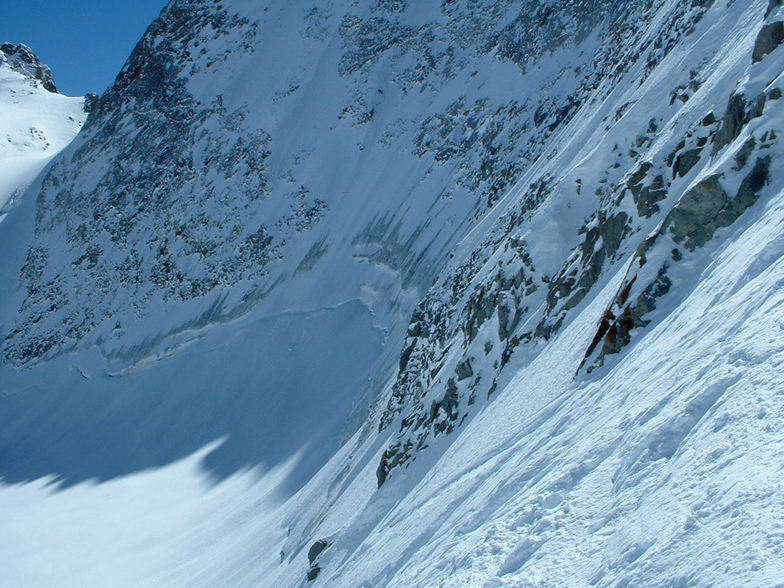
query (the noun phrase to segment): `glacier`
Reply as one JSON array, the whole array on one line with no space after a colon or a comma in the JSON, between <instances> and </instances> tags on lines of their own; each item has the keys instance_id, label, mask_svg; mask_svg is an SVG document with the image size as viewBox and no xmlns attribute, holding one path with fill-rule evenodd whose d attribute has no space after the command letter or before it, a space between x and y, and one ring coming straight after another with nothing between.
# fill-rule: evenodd
<instances>
[{"instance_id":1,"label":"glacier","mask_svg":"<svg viewBox=\"0 0 784 588\"><path fill-rule=\"evenodd\" d=\"M327 586L331 587L780 586L784 577L783 373L784 185L781 169L783 8L778 0L582 0L337 1L318 3L173 0L150 27L111 87L94 104L76 139L20 182L0 228L0 584L11 586Z\"/></svg>"}]
</instances>

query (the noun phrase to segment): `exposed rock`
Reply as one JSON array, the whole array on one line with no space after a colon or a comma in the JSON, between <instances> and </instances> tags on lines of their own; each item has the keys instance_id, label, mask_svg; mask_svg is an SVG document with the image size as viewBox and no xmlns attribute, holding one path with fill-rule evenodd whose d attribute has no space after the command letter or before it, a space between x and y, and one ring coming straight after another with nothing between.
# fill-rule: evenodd
<instances>
[{"instance_id":1,"label":"exposed rock","mask_svg":"<svg viewBox=\"0 0 784 588\"><path fill-rule=\"evenodd\" d=\"M743 127L746 107L746 101L742 94L735 93L730 98L723 118L720 127L716 133L713 144L712 155L716 154L725 146L738 137Z\"/></svg>"},{"instance_id":2,"label":"exposed rock","mask_svg":"<svg viewBox=\"0 0 784 588\"><path fill-rule=\"evenodd\" d=\"M732 203L730 214L730 222L734 221L743 212L757 201L759 193L768 181L771 162L771 156L757 159L754 166L750 172L743 180L736 196Z\"/></svg>"},{"instance_id":3,"label":"exposed rock","mask_svg":"<svg viewBox=\"0 0 784 588\"><path fill-rule=\"evenodd\" d=\"M84 112L88 113L92 113L97 107L100 99L99 95L95 93L87 93L84 98Z\"/></svg>"},{"instance_id":4,"label":"exposed rock","mask_svg":"<svg viewBox=\"0 0 784 588\"><path fill-rule=\"evenodd\" d=\"M699 162L701 149L692 149L677 156L673 168L673 177L678 176L683 177Z\"/></svg>"},{"instance_id":5,"label":"exposed rock","mask_svg":"<svg viewBox=\"0 0 784 588\"><path fill-rule=\"evenodd\" d=\"M756 147L756 140L752 137L750 137L739 150L735 157L736 164L733 168L737 171L745 167L751 155Z\"/></svg>"},{"instance_id":6,"label":"exposed rock","mask_svg":"<svg viewBox=\"0 0 784 588\"><path fill-rule=\"evenodd\" d=\"M656 299L666 294L673 285L667 274L670 266L665 262L659 269L654 278L636 298L629 300L633 288L639 277L638 273L632 272L619 290L612 304L605 310L593 339L588 348L578 371L587 363L597 349L600 349L586 370L589 374L595 367L602 365L606 356L617 353L630 343L633 330L647 325L650 321L643 317L656 309ZM631 267L638 271L646 265L646 254L659 239L661 233L657 232L645 239L637 249Z\"/></svg>"},{"instance_id":7,"label":"exposed rock","mask_svg":"<svg viewBox=\"0 0 784 588\"><path fill-rule=\"evenodd\" d=\"M318 577L321 571L321 567L317 565L314 565L309 568L307 575L307 582L314 581Z\"/></svg>"},{"instance_id":8,"label":"exposed rock","mask_svg":"<svg viewBox=\"0 0 784 588\"><path fill-rule=\"evenodd\" d=\"M764 92L758 95L751 110L749 114L749 119L759 118L763 114L767 99Z\"/></svg>"},{"instance_id":9,"label":"exposed rock","mask_svg":"<svg viewBox=\"0 0 784 588\"><path fill-rule=\"evenodd\" d=\"M784 21L777 21L763 26L756 40L752 58L752 62L756 63L760 61L768 54L777 48L784 40Z\"/></svg>"},{"instance_id":10,"label":"exposed rock","mask_svg":"<svg viewBox=\"0 0 784 588\"><path fill-rule=\"evenodd\" d=\"M769 2L765 15L765 19L767 19L773 11L776 8L782 5L782 0L769 0Z\"/></svg>"},{"instance_id":11,"label":"exposed rock","mask_svg":"<svg viewBox=\"0 0 784 588\"><path fill-rule=\"evenodd\" d=\"M307 555L310 566L307 573L307 581L309 582L315 580L319 575L322 569L318 562L320 555L331 545L330 541L323 539L317 541L310 547Z\"/></svg>"},{"instance_id":12,"label":"exposed rock","mask_svg":"<svg viewBox=\"0 0 784 588\"><path fill-rule=\"evenodd\" d=\"M662 175L657 175L653 180L650 186L643 187L635 198L635 203L637 206L638 214L643 217L647 218L660 211L660 209L657 203L665 199L667 195L667 192Z\"/></svg>"},{"instance_id":13,"label":"exposed rock","mask_svg":"<svg viewBox=\"0 0 784 588\"><path fill-rule=\"evenodd\" d=\"M645 185L645 181L648 172L652 169L653 165L649 162L644 162L630 178L627 182L627 187L631 192L639 214L644 217L649 217L658 212L659 208L656 203L666 198L667 193L663 176L659 174L655 176L649 185Z\"/></svg>"},{"instance_id":14,"label":"exposed rock","mask_svg":"<svg viewBox=\"0 0 784 588\"><path fill-rule=\"evenodd\" d=\"M590 361L586 371L591 372L594 368L603 364L606 356L617 353L630 343L633 330L647 325L650 321L644 317L656 309L656 300L669 292L673 285L669 276L670 262L666 261L660 266L650 283L634 298L630 300L630 295L647 262L646 255L657 243L661 243L661 236L668 231L676 243L682 243L687 250L692 251L703 246L712 238L718 229L729 226L757 201L759 193L768 180L771 157L758 158L752 170L743 180L735 198L730 198L719 182L719 173L705 179L684 194L665 219L660 230L647 237L637 249L627 277L610 306L605 310L594 337L587 350L580 369ZM680 262L684 255L676 248L669 253L673 262ZM748 143L753 150L754 143Z\"/></svg>"},{"instance_id":15,"label":"exposed rock","mask_svg":"<svg viewBox=\"0 0 784 588\"><path fill-rule=\"evenodd\" d=\"M309 549L308 554L308 559L310 564L313 564L323 551L330 546L330 542L324 539L316 541Z\"/></svg>"},{"instance_id":16,"label":"exposed rock","mask_svg":"<svg viewBox=\"0 0 784 588\"><path fill-rule=\"evenodd\" d=\"M0 47L0 51L6 56L9 66L14 70L33 79L40 81L43 87L48 91L52 93L58 93L50 68L42 63L33 51L27 45L21 44L14 45L10 43L3 43Z\"/></svg>"},{"instance_id":17,"label":"exposed rock","mask_svg":"<svg viewBox=\"0 0 784 588\"><path fill-rule=\"evenodd\" d=\"M405 11L407 7L408 0L376 0L376 9L382 11L390 13L399 13Z\"/></svg>"},{"instance_id":18,"label":"exposed rock","mask_svg":"<svg viewBox=\"0 0 784 588\"><path fill-rule=\"evenodd\" d=\"M417 342L416 338L411 338L411 339L404 348L401 354L399 362L399 370L403 372L406 368L409 360L415 348Z\"/></svg>"},{"instance_id":19,"label":"exposed rock","mask_svg":"<svg viewBox=\"0 0 784 588\"><path fill-rule=\"evenodd\" d=\"M413 447L412 443L407 443L403 445L396 443L389 446L384 452L377 468L376 472L378 488L381 488L388 478L390 471L399 465L406 462L411 457L410 453Z\"/></svg>"},{"instance_id":20,"label":"exposed rock","mask_svg":"<svg viewBox=\"0 0 784 588\"><path fill-rule=\"evenodd\" d=\"M663 229L669 229L676 243L683 243L684 247L690 251L703 246L710 240L718 229L729 226L736 221L741 214L756 202L759 192L767 181L771 159L769 156L757 160L753 168L743 181L735 197L731 200L720 184L718 175L709 176L684 195L665 220Z\"/></svg>"},{"instance_id":21,"label":"exposed rock","mask_svg":"<svg viewBox=\"0 0 784 588\"><path fill-rule=\"evenodd\" d=\"M676 243L683 243L687 250L691 250L704 245L712 236L715 228L711 223L726 206L729 199L719 181L719 175L715 174L700 182L685 194L664 221L663 229L669 229Z\"/></svg>"},{"instance_id":22,"label":"exposed rock","mask_svg":"<svg viewBox=\"0 0 784 588\"><path fill-rule=\"evenodd\" d=\"M240 53L252 23L223 28L224 3L205 0L170 2L169 20L142 44L104 100L89 100L94 115L78 144L78 155L46 178L38 208L39 249L29 246L19 291L28 293L17 327L30 333L2 331L26 356L40 357L52 349L86 349L96 341L81 337L97 320L145 334L130 315L110 314L130 302L141 310L155 306L165 295L178 298L162 311L187 316L208 302L195 300L214 291L218 316L256 283L262 290L272 281L265 272L306 287L279 291L256 315L320 301L322 292L343 301L342 282L358 287L375 323L385 329L383 361L374 365L348 446L304 495L308 507L283 518L289 528L279 577L320 582L518 584L534 577L535 559L519 538L535 533L547 552L570 521L569 509L597 486L616 489L641 452L629 508L613 494L597 510L597 519L577 526L598 530L592 580L599 585L710 584L697 573L681 578L662 560L655 563L663 581L640 581L649 562L637 565L650 544L614 523L602 530L609 507L635 518L634 502L657 473L647 467L647 444L679 428L677 391L643 398L663 407L664 397L674 408L658 414L627 394L619 404L602 393L626 392L610 378L592 384L586 402L619 408L617 423L599 423L574 461L562 451L572 446L580 415L592 415L569 400L560 403L556 391L582 391L580 382L566 383L589 342L590 369L630 346L681 302L711 261L713 247L695 251L753 204L782 145L765 143L780 104L767 102L769 117L742 128L775 93L732 96L720 122L717 114L743 68L753 73L735 87L768 89L774 57L756 68L724 58L726 12L758 18L764 5L722 1L687 44L671 33L714 0L445 0L429 6L407 1L323 2L301 24L308 40L285 50L328 48L315 71L305 53L290 76ZM473 503L471 480L458 469L477 465L460 459L444 479L447 500L430 500L432 525L409 525L400 557L373 539L398 528L387 524L391 514L417 517L395 506L488 418L509 408L526 408L497 434L503 449L479 468L513 474L492 487L476 486L493 504L504 504L502 527ZM319 195L339 204L315 234L291 245L293 232L310 230L326 212L310 181L288 165L317 135L337 157L314 150L312 175L336 187ZM232 53L226 70L188 83L188 67L207 68L213 37ZM280 56L276 37L285 2L258 26L264 43ZM86 311L71 322L46 325L51 308L71 307ZM465 210L504 197L503 206L478 223ZM316 96L319 118L329 121L309 136L308 96ZM415 261L429 267L411 287L399 278ZM393 482L372 498L362 482L376 469L377 485ZM328 514L367 503L336 527ZM479 415L450 450L448 435ZM689 458L716 470L715 459L688 450ZM432 545L449 565L419 558ZM200 91L231 81L224 98ZM417 222L433 229L414 245ZM404 141L375 142L397 128ZM400 479L389 472L421 459ZM513 378L532 362L534 379ZM660 98L678 83L671 108ZM463 550L464 535L486 550ZM166 42L174 34L187 37L187 47ZM236 2L260 18L264 7ZM383 159L365 159L376 148L388 149ZM56 265L60 243L69 251L64 263ZM686 505L704 496L681 491ZM673 46L678 57L656 66ZM658 542L645 558L667 552ZM528 96L524 87L548 78ZM623 44L605 33L618 27ZM635 373L621 362L614 374ZM255 69L251 85L239 73ZM310 78L327 80L330 94Z\"/></svg>"},{"instance_id":23,"label":"exposed rock","mask_svg":"<svg viewBox=\"0 0 784 588\"><path fill-rule=\"evenodd\" d=\"M455 371L459 381L466 379L473 376L473 372L470 361L467 359L458 364Z\"/></svg>"}]
</instances>

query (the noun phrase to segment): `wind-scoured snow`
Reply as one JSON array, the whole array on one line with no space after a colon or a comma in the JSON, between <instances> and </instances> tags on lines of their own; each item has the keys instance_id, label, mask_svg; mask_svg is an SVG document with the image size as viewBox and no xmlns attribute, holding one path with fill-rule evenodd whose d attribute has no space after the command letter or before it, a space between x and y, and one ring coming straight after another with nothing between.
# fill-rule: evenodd
<instances>
[{"instance_id":1,"label":"wind-scoured snow","mask_svg":"<svg viewBox=\"0 0 784 588\"><path fill-rule=\"evenodd\" d=\"M780 173L784 122L784 10L776 0L617 2L334 2L321 6L227 0L220 4L173 1L148 32L76 142L22 198L0 236L0 337L0 584L11 586L241 586L358 588L427 587L772 587L784 585L784 176Z\"/></svg>"}]
</instances>

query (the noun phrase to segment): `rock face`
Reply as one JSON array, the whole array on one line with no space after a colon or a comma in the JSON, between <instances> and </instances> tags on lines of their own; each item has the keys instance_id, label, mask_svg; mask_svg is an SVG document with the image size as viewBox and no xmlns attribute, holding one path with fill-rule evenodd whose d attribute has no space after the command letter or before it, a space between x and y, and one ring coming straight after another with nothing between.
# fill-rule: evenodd
<instances>
[{"instance_id":1,"label":"rock face","mask_svg":"<svg viewBox=\"0 0 784 588\"><path fill-rule=\"evenodd\" d=\"M29 378L30 395L42 389L39 407L74 407L73 396L45 380L64 366L88 366L67 382L91 401L91 424L103 432L125 420L127 405L155 413L120 451L144 464L150 430L161 447L146 468L163 467L219 438L229 438L217 476L225 480L249 466L271 471L295 455L308 474L274 495L281 559L255 575L240 565L232 582L315 586L690 585L764 585L781 570L777 530L747 515L734 491L775 522L777 478L763 489L753 479L724 473L752 463L757 439L773 439L780 400L757 390L778 389L780 312L775 310L780 262L782 123L781 63L771 57L781 40L778 2L506 0L271 2L183 0L170 3L140 41L112 87L100 99L88 98L90 115L83 132L9 216L23 237L1 241L4 304L0 308L0 384ZM16 471L62 474L29 466L10 432L88 449L73 482L136 473L93 471L91 428L50 430L14 397L0 397L0 454L15 455L12 482L28 479ZM350 342L310 318L339 312L357 319ZM288 429L306 429L309 441L278 451ZM718 565L753 547L760 553L737 569ZM266 432L244 418L255 409L275 441L254 450ZM341 445L320 422L348 418ZM761 416L720 417L726 403L739 413L758 402ZM740 339L746 320L766 316L757 336ZM159 433L171 418L187 443ZM749 441L743 427L769 431ZM179 381L171 375L179 365L192 369ZM226 365L237 373L214 385ZM674 500L672 521L659 515Z\"/></svg>"},{"instance_id":2,"label":"rock face","mask_svg":"<svg viewBox=\"0 0 784 588\"><path fill-rule=\"evenodd\" d=\"M665 220L664 229L669 229L676 243L683 243L686 248L691 251L706 244L717 228L714 224L715 220L726 207L729 201L728 196L721 186L718 175L712 175L699 183L687 192Z\"/></svg>"},{"instance_id":3,"label":"rock face","mask_svg":"<svg viewBox=\"0 0 784 588\"><path fill-rule=\"evenodd\" d=\"M321 555L330 545L329 541L323 539L317 541L309 548L307 556L309 565L310 565L306 578L308 582L317 579L321 571L321 568L319 564L319 559Z\"/></svg>"},{"instance_id":4,"label":"rock face","mask_svg":"<svg viewBox=\"0 0 784 588\"><path fill-rule=\"evenodd\" d=\"M39 59L27 45L21 44L14 45L10 43L4 43L0 46L0 50L8 64L13 70L28 76L41 82L42 86L48 91L52 93L58 93L51 71L49 67L41 63Z\"/></svg>"},{"instance_id":5,"label":"rock face","mask_svg":"<svg viewBox=\"0 0 784 588\"><path fill-rule=\"evenodd\" d=\"M724 116L714 139L712 152L713 156L717 153L738 136L742 128L746 112L746 104L743 95L733 94L730 98L725 111Z\"/></svg>"},{"instance_id":6,"label":"rock face","mask_svg":"<svg viewBox=\"0 0 784 588\"><path fill-rule=\"evenodd\" d=\"M720 229L731 226L756 202L769 177L770 161L753 137L737 149L735 168L715 167L709 160L737 143L751 122L763 116L776 89L771 87L750 98L740 91L731 92L720 120L711 111L700 113L683 131L673 150L666 154L660 145L652 149L664 117L641 120L627 151L617 143L612 146L614 158L597 181L595 170L581 172L594 178L590 184L575 171L555 181L540 171L538 182L520 190L519 204L509 207L483 244L461 265L441 277L415 313L398 375L380 429L400 421L400 430L382 456L378 471L379 486L443 431L450 432L468 417L477 398L491 395L513 353L534 342L550 339L562 329L610 269L631 252L635 252L626 277L614 300L599 319L594 338L587 347L581 368L590 372L629 345L635 332L649 324L659 301L677 287L673 275L686 254L705 247ZM572 251L552 277L535 272L539 264L529 241L536 239L524 227L532 225L528 211L548 198L569 198L564 194L585 192L595 194L597 206L577 229ZM671 93L690 101L689 92L699 92L702 74L692 69L689 83L678 87ZM482 356L494 358L491 369L480 371L469 381L464 365ZM730 197L721 184L727 173L742 179L735 195ZM453 347L443 341L461 341L459 358L444 362ZM498 333L481 335L485 323L497 325ZM757 135L769 141L776 131L768 127ZM714 171L698 181L693 178L709 169ZM486 338L483 352L474 341ZM618 164L630 159L629 172ZM615 113L618 120L626 114L623 107ZM749 160L756 161L750 170L745 169ZM642 241L632 235L648 235Z\"/></svg>"}]
</instances>

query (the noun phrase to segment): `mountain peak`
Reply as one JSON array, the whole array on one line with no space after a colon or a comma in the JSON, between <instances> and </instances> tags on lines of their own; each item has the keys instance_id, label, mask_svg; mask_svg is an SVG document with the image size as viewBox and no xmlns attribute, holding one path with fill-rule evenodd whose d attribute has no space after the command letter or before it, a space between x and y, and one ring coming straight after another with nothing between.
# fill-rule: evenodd
<instances>
[{"instance_id":1,"label":"mountain peak","mask_svg":"<svg viewBox=\"0 0 784 588\"><path fill-rule=\"evenodd\" d=\"M59 93L55 84L53 78L50 68L46 65L42 64L40 60L30 47L24 44L14 44L6 42L0 46L1 61L7 64L15 71L32 79L40 81L45 89L52 93Z\"/></svg>"}]
</instances>

